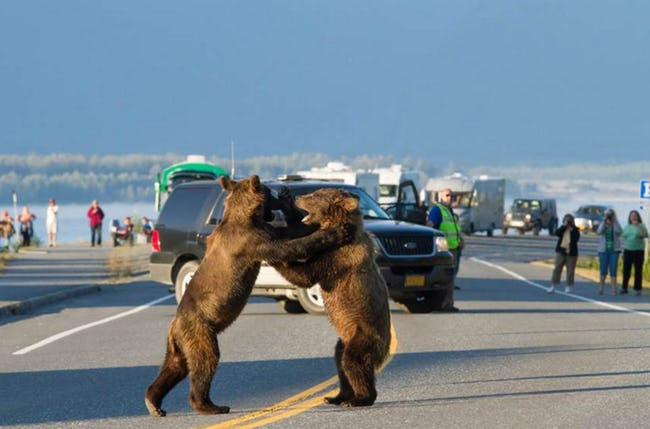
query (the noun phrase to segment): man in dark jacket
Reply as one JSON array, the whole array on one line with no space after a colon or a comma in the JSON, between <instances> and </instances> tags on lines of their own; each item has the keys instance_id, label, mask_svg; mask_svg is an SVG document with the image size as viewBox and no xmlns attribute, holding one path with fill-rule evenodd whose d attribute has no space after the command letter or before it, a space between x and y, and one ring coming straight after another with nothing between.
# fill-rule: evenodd
<instances>
[{"instance_id":1,"label":"man in dark jacket","mask_svg":"<svg viewBox=\"0 0 650 429\"><path fill-rule=\"evenodd\" d=\"M551 280L551 285L547 292L554 293L557 286L559 287L562 271L566 264L566 284L565 293L571 293L574 283L575 271L578 255L578 248L577 244L581 235L575 224L574 217L570 214L566 214L563 219L562 226L559 227L556 232L558 239L555 250L556 251L555 264Z\"/></svg>"}]
</instances>

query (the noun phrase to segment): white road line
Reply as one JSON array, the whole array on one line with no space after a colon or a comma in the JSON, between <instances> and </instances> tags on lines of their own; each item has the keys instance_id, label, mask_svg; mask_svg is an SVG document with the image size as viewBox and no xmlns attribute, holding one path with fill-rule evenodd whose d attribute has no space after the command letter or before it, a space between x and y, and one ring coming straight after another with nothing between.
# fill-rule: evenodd
<instances>
[{"instance_id":1,"label":"white road line","mask_svg":"<svg viewBox=\"0 0 650 429\"><path fill-rule=\"evenodd\" d=\"M648 312L640 311L617 305L612 304L589 298L573 293L568 293L560 291L554 293L562 295L569 296L578 300L594 304L603 307L618 311L631 313L648 317L650 317L650 313ZM468 259L501 271L523 282L546 291L548 287L527 279L519 274L501 266L475 257L472 257Z\"/></svg>"},{"instance_id":2,"label":"white road line","mask_svg":"<svg viewBox=\"0 0 650 429\"><path fill-rule=\"evenodd\" d=\"M124 312L87 324L56 334L34 344L12 353L14 355L23 355L44 346L71 335L90 328L116 320L139 312L159 303L174 297L174 295L168 295L140 306L128 311Z\"/></svg>"}]
</instances>

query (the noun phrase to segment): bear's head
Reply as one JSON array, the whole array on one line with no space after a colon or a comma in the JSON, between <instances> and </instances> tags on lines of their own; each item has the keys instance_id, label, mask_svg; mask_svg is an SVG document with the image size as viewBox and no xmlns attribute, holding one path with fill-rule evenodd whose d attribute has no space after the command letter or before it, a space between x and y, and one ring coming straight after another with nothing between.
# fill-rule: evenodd
<instances>
[{"instance_id":1,"label":"bear's head","mask_svg":"<svg viewBox=\"0 0 650 429\"><path fill-rule=\"evenodd\" d=\"M222 188L228 193L224 205L224 220L227 218L235 218L240 221L244 219L253 220L264 220L267 193L258 176L252 174L248 179L232 180L224 176L219 177L219 182Z\"/></svg>"},{"instance_id":2,"label":"bear's head","mask_svg":"<svg viewBox=\"0 0 650 429\"><path fill-rule=\"evenodd\" d=\"M361 227L357 230L362 230L363 220L362 214L359 208L359 201L358 197L346 191L336 188L324 188L307 195L301 196L296 199L296 206L309 213L302 220L303 223L310 225L319 225L321 229L327 228L338 227L344 225L356 225Z\"/></svg>"},{"instance_id":3,"label":"bear's head","mask_svg":"<svg viewBox=\"0 0 650 429\"><path fill-rule=\"evenodd\" d=\"M221 186L228 194L226 199L225 206L231 213L238 212L245 217L251 218L253 217L258 218L262 214L262 219L267 222L273 221L275 217L272 211L283 211L286 216L295 209L293 198L287 189L283 189L279 192L272 190L263 184L257 175L252 175L247 179L243 179L236 181L223 176L219 177L219 182Z\"/></svg>"}]
</instances>

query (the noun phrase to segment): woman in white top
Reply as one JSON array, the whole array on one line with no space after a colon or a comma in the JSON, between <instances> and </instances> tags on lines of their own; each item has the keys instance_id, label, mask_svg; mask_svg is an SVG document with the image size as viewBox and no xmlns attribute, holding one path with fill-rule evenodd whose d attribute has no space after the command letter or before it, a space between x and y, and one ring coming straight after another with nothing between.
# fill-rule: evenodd
<instances>
[{"instance_id":1,"label":"woman in white top","mask_svg":"<svg viewBox=\"0 0 650 429\"><path fill-rule=\"evenodd\" d=\"M58 225L57 215L58 213L58 206L57 206L54 198L49 198L49 204L47 209L46 218L46 229L48 237L48 243L49 247L56 247L56 240Z\"/></svg>"}]
</instances>

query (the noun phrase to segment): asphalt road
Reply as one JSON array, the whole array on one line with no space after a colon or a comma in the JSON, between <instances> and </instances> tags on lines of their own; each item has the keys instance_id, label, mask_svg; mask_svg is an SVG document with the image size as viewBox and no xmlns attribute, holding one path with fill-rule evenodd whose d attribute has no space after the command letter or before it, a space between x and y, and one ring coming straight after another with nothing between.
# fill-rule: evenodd
<instances>
[{"instance_id":1,"label":"asphalt road","mask_svg":"<svg viewBox=\"0 0 650 429\"><path fill-rule=\"evenodd\" d=\"M379 396L374 407L350 410L321 404L321 397L336 388L333 352L336 336L324 316L284 314L273 300L252 299L239 319L219 339L223 358L213 384L212 397L216 403L232 406L230 415L199 416L187 405L188 383L178 385L163 402L169 417L149 418L143 403L143 391L155 376L162 361L167 327L175 311L174 300L164 286L143 279L101 288L100 292L74 297L34 309L25 315L0 317L0 426L14 428L174 428L239 427L304 428L430 428L434 427L539 428L645 427L650 419L650 357L650 301L647 297L597 295L593 281L579 277L574 294L546 294L551 268L527 263L531 259L551 257L555 241L548 237L471 237L463 258L456 296L461 313L406 314L392 305L392 319L397 341L395 355L377 377ZM582 251L590 252L595 242L585 239Z\"/></svg>"}]
</instances>

